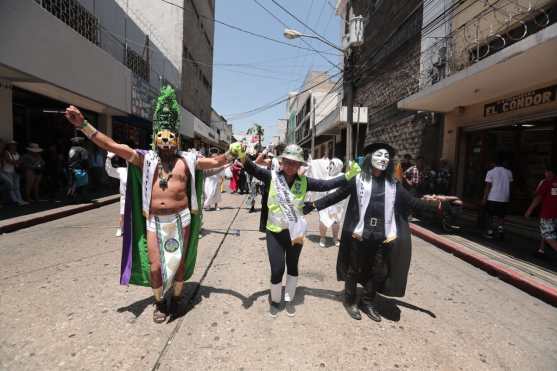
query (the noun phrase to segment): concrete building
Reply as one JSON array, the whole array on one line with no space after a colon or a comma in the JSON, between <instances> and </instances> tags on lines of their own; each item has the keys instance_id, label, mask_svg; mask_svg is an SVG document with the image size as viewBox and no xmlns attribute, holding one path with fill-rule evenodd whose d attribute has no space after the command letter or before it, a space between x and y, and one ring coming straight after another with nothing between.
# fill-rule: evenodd
<instances>
[{"instance_id":1,"label":"concrete building","mask_svg":"<svg viewBox=\"0 0 557 371\"><path fill-rule=\"evenodd\" d=\"M227 120L221 115L212 108L211 119L211 126L216 132L218 140L218 148L223 152L228 150L229 146L232 142L232 124L228 124Z\"/></svg>"},{"instance_id":2,"label":"concrete building","mask_svg":"<svg viewBox=\"0 0 557 371\"><path fill-rule=\"evenodd\" d=\"M194 38L192 28L207 28L212 39L213 29L206 24L195 26L187 19L193 11L187 1L183 10L168 4L146 0L109 0L105 1L83 0L0 1L0 137L6 139L14 138L23 145L29 142L37 142L44 147L74 135L72 130L61 115L45 113L45 110L61 110L71 103L81 108L92 123L118 140L145 147L149 144L153 101L162 85L170 84L175 88L183 105L194 84L184 84L200 78L185 67L183 51L192 49L206 39L206 35L200 33ZM195 135L195 119L203 112L210 112L210 102L189 100L188 106L182 108L181 135L190 146ZM204 2L214 11L215 2ZM204 77L210 81L213 75L205 72ZM203 103L203 108L194 106Z\"/></svg>"},{"instance_id":3,"label":"concrete building","mask_svg":"<svg viewBox=\"0 0 557 371\"><path fill-rule=\"evenodd\" d=\"M184 0L183 45L182 90L182 105L204 123L210 124L212 111L211 107L212 87L213 65L214 31L215 0Z\"/></svg>"},{"instance_id":4,"label":"concrete building","mask_svg":"<svg viewBox=\"0 0 557 371\"><path fill-rule=\"evenodd\" d=\"M483 191L485 172L499 156L506 160L514 175L511 206L514 212L522 216L539 180L543 178L544 163L557 162L557 32L557 1L532 2L519 0L491 7L482 2L467 1L462 3L439 0L431 2L423 11L427 15L444 8L443 22L432 30L436 39L431 39L429 34L423 34L422 43L419 91L401 100L398 104L399 109L444 113L443 142L441 156L452 164L455 171L454 191L470 203L479 204Z\"/></svg>"},{"instance_id":5,"label":"concrete building","mask_svg":"<svg viewBox=\"0 0 557 371\"><path fill-rule=\"evenodd\" d=\"M339 83L332 80L326 72L309 70L301 88L302 94L292 93L287 103L288 119L286 138L288 143L295 143L303 147L308 154L312 154L312 158L319 158L326 154L331 157L336 152L338 156L342 151L335 151L337 142L340 142L341 134L339 126L340 114L339 108L340 102ZM332 120L332 124L325 125L325 119ZM319 129L319 135L316 134Z\"/></svg>"},{"instance_id":6,"label":"concrete building","mask_svg":"<svg viewBox=\"0 0 557 371\"><path fill-rule=\"evenodd\" d=\"M423 10L422 0L396 1L387 1L339 0L337 4L337 13L344 21L343 34L347 34L349 20L355 16L365 16L364 43L351 52L352 76L345 76L345 80L353 79L353 88L354 106L367 108L367 125L361 125L358 136L358 125L353 126L353 141L359 152L367 144L377 141L383 141L390 144L397 149L399 155L409 154L414 158L420 155L425 157L426 163L433 164L438 160L441 146L439 136L441 129L441 120L435 115L430 113L405 111L397 108L398 101L418 90L420 62L421 34Z\"/></svg>"}]
</instances>

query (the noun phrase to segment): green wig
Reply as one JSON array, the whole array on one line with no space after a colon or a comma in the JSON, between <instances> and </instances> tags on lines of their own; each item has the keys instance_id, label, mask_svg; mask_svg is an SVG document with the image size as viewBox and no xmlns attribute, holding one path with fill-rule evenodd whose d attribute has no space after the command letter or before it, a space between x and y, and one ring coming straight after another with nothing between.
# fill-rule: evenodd
<instances>
[{"instance_id":1,"label":"green wig","mask_svg":"<svg viewBox=\"0 0 557 371\"><path fill-rule=\"evenodd\" d=\"M160 94L156 101L155 106L153 120L153 138L155 138L157 132L167 129L178 135L180 122L180 106L177 101L176 95L174 89L168 85L161 88Z\"/></svg>"}]
</instances>

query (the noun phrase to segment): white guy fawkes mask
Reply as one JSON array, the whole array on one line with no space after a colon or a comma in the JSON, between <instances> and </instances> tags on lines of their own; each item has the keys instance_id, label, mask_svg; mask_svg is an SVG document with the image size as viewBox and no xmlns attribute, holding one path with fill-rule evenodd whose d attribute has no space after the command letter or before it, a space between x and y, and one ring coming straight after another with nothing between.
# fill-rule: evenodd
<instances>
[{"instance_id":1,"label":"white guy fawkes mask","mask_svg":"<svg viewBox=\"0 0 557 371\"><path fill-rule=\"evenodd\" d=\"M371 163L373 168L377 169L378 170L385 171L387 168L390 160L390 156L388 151L385 149L379 149L372 153Z\"/></svg>"}]
</instances>

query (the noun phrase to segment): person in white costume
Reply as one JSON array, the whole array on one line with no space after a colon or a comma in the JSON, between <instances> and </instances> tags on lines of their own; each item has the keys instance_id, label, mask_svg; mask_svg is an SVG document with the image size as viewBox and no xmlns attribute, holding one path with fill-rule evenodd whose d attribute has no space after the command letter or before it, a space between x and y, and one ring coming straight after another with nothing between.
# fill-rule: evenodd
<instances>
[{"instance_id":1,"label":"person in white costume","mask_svg":"<svg viewBox=\"0 0 557 371\"><path fill-rule=\"evenodd\" d=\"M112 160L115 156L115 154L108 151L105 163L105 170L107 174L111 177L118 179L120 183L119 187L120 199L120 208L119 213L120 217L119 222L119 226L116 232L116 237L121 237L124 217L125 207L126 188L127 180L127 163L124 161L120 162L125 165L116 167L112 165Z\"/></svg>"},{"instance_id":2,"label":"person in white costume","mask_svg":"<svg viewBox=\"0 0 557 371\"><path fill-rule=\"evenodd\" d=\"M325 247L326 235L328 228L332 229L333 238L335 246L340 246L339 236L340 222L341 224L344 211L345 202L342 202L331 206L325 209L319 211L319 219L320 223L319 227L320 235L320 241L319 243L321 247ZM343 163L340 159L334 158L329 161L327 169L328 174L325 179L331 179L337 176L342 175ZM324 194L330 194L336 190L330 191Z\"/></svg>"},{"instance_id":3,"label":"person in white costume","mask_svg":"<svg viewBox=\"0 0 557 371\"><path fill-rule=\"evenodd\" d=\"M214 207L215 210L219 211L220 209L218 206L222 199L220 189L220 185L224 176L225 168L229 165L225 165L225 166L214 169L204 171L206 176L204 184L204 190L205 198L204 207L206 211ZM218 154L214 154L210 157L216 157Z\"/></svg>"}]
</instances>

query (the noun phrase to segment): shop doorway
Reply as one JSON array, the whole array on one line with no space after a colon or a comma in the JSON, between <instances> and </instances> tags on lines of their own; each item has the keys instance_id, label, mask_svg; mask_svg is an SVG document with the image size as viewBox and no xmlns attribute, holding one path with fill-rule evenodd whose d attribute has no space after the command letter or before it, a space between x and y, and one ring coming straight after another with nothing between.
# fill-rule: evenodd
<instances>
[{"instance_id":1,"label":"shop doorway","mask_svg":"<svg viewBox=\"0 0 557 371\"><path fill-rule=\"evenodd\" d=\"M481 130L466 132L464 137L466 149L462 194L465 201L469 203L479 205L483 195L485 176L488 170L494 166L497 159L501 158L505 164L513 173L513 181L511 193L510 212L514 214L523 214L531 201L534 192L538 184L543 178L545 164L557 161L557 117L552 118L508 124L503 126Z\"/></svg>"}]
</instances>

